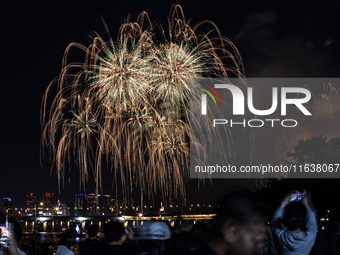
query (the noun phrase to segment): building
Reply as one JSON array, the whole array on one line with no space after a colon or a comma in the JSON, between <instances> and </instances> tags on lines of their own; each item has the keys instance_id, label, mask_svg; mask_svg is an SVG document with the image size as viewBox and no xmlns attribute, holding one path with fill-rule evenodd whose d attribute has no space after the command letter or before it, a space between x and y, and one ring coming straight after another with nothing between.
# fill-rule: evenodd
<instances>
[{"instance_id":1,"label":"building","mask_svg":"<svg viewBox=\"0 0 340 255\"><path fill-rule=\"evenodd\" d=\"M66 205L66 203L62 204L61 205L59 208L59 212L60 211L62 216L70 216L70 207Z\"/></svg>"},{"instance_id":2,"label":"building","mask_svg":"<svg viewBox=\"0 0 340 255\"><path fill-rule=\"evenodd\" d=\"M110 210L111 206L110 207L111 201L110 195L98 195L98 199L99 215L107 216L112 214Z\"/></svg>"},{"instance_id":3,"label":"building","mask_svg":"<svg viewBox=\"0 0 340 255\"><path fill-rule=\"evenodd\" d=\"M30 216L31 215L35 215L35 203L39 202L37 200L37 196L33 193L28 194L30 195L26 195L26 205L27 207L25 211L26 215Z\"/></svg>"},{"instance_id":4,"label":"building","mask_svg":"<svg viewBox=\"0 0 340 255\"><path fill-rule=\"evenodd\" d=\"M114 215L118 215L119 207L119 202L115 200L117 199L111 198L110 198L110 209L111 213L109 214Z\"/></svg>"},{"instance_id":5,"label":"building","mask_svg":"<svg viewBox=\"0 0 340 255\"><path fill-rule=\"evenodd\" d=\"M54 209L55 211L54 193L50 193L46 192L43 198L43 213L41 213L45 216L52 216L50 215L55 214Z\"/></svg>"},{"instance_id":6,"label":"building","mask_svg":"<svg viewBox=\"0 0 340 255\"><path fill-rule=\"evenodd\" d=\"M93 193L89 193L88 196L87 211L87 215L90 216L96 216L97 214L97 209L99 210L98 206L97 205L97 196Z\"/></svg>"},{"instance_id":7,"label":"building","mask_svg":"<svg viewBox=\"0 0 340 255\"><path fill-rule=\"evenodd\" d=\"M75 197L74 210L75 216L85 216L87 215L88 199L88 198L87 194L82 194L81 192L80 194L76 194Z\"/></svg>"},{"instance_id":8,"label":"building","mask_svg":"<svg viewBox=\"0 0 340 255\"><path fill-rule=\"evenodd\" d=\"M12 202L11 198L7 197L3 197L1 201L1 211L5 212L7 216L8 215L11 215L13 210Z\"/></svg>"},{"instance_id":9,"label":"building","mask_svg":"<svg viewBox=\"0 0 340 255\"><path fill-rule=\"evenodd\" d=\"M99 194L97 195L93 193L87 194L77 194L75 197L75 204L74 208L75 212L75 216L100 216L121 215L125 213L129 207L125 203L120 200L117 201L109 195L103 195ZM60 207L59 205L58 203L58 207Z\"/></svg>"},{"instance_id":10,"label":"building","mask_svg":"<svg viewBox=\"0 0 340 255\"><path fill-rule=\"evenodd\" d=\"M125 202L121 199L115 199L111 198L110 201L110 214L115 216L118 215L122 215L126 214L126 210L129 209L129 208Z\"/></svg>"},{"instance_id":11,"label":"building","mask_svg":"<svg viewBox=\"0 0 340 255\"><path fill-rule=\"evenodd\" d=\"M57 206L55 210L55 215L64 216L70 216L70 207L65 203L61 203L60 200L57 200Z\"/></svg>"}]
</instances>

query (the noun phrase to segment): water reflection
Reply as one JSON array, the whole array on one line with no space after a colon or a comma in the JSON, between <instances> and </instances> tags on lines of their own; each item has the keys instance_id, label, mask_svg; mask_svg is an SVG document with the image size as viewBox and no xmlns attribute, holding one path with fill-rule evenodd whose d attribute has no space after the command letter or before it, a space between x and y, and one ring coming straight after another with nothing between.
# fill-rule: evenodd
<instances>
[{"instance_id":1,"label":"water reflection","mask_svg":"<svg viewBox=\"0 0 340 255\"><path fill-rule=\"evenodd\" d=\"M53 241L58 243L60 239L60 235L64 232L54 232L53 234L50 232L38 232L37 235L37 241L40 242L46 242ZM35 241L35 234L33 233L23 233L23 237L22 242L26 242ZM70 241L75 241L78 243L81 241L85 240L85 237L78 237L74 238L69 238Z\"/></svg>"}]
</instances>

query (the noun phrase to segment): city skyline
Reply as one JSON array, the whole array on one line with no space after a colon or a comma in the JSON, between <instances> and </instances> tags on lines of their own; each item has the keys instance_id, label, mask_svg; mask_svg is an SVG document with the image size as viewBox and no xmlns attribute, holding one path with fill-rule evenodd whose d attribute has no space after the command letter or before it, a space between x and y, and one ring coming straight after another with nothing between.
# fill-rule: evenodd
<instances>
[{"instance_id":1,"label":"city skyline","mask_svg":"<svg viewBox=\"0 0 340 255\"><path fill-rule=\"evenodd\" d=\"M76 194L73 196L73 200L65 201L60 200L57 196L55 197L53 193L46 192L44 196L37 196L37 194L32 193L26 194L26 205L22 207L17 207L13 205L11 198L7 197L0 199L0 211L2 211L8 215L17 217L28 216L96 216L134 215L156 215L161 213L188 214L192 214L213 213L217 204L213 203L206 204L200 203L196 204L188 201L188 203L184 205L178 201L165 204L163 202L157 203L149 203L145 204L139 201L130 200L126 202L122 199L118 199L114 198L109 195L101 194L97 196L93 193L83 194L85 193Z\"/></svg>"}]
</instances>

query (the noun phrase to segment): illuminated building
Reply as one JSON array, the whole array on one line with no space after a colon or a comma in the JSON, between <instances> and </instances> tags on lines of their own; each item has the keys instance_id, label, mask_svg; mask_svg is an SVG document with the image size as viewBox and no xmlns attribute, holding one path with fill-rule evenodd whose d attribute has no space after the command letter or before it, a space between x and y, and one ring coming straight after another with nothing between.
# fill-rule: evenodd
<instances>
[{"instance_id":1,"label":"illuminated building","mask_svg":"<svg viewBox=\"0 0 340 255\"><path fill-rule=\"evenodd\" d=\"M70 207L67 206L65 202L63 205L62 203L60 207L59 208L60 213L61 211L61 215L66 216L70 216Z\"/></svg>"},{"instance_id":2,"label":"illuminated building","mask_svg":"<svg viewBox=\"0 0 340 255\"><path fill-rule=\"evenodd\" d=\"M85 194L80 193L75 195L75 199L74 208L75 216L86 216L87 214L87 208L88 200L88 196Z\"/></svg>"},{"instance_id":3,"label":"illuminated building","mask_svg":"<svg viewBox=\"0 0 340 255\"><path fill-rule=\"evenodd\" d=\"M97 207L97 198L95 194L93 193L89 193L88 196L87 213L87 215L92 216L98 215L97 214L97 209L100 209L98 208Z\"/></svg>"},{"instance_id":4,"label":"illuminated building","mask_svg":"<svg viewBox=\"0 0 340 255\"><path fill-rule=\"evenodd\" d=\"M57 206L54 211L55 215L64 216L70 216L70 207L65 203L61 203L60 200L57 200Z\"/></svg>"},{"instance_id":5,"label":"illuminated building","mask_svg":"<svg viewBox=\"0 0 340 255\"><path fill-rule=\"evenodd\" d=\"M113 215L117 215L119 210L119 202L115 200L117 199L112 198L110 200L110 212L111 210L110 214Z\"/></svg>"},{"instance_id":6,"label":"illuminated building","mask_svg":"<svg viewBox=\"0 0 340 255\"><path fill-rule=\"evenodd\" d=\"M13 211L12 202L11 198L7 197L3 197L1 203L1 210L7 214L8 215L10 215L12 212Z\"/></svg>"},{"instance_id":7,"label":"illuminated building","mask_svg":"<svg viewBox=\"0 0 340 255\"><path fill-rule=\"evenodd\" d=\"M98 199L99 215L103 215L108 216L106 215L111 215L110 208L110 204L111 200L110 195L98 195Z\"/></svg>"},{"instance_id":8,"label":"illuminated building","mask_svg":"<svg viewBox=\"0 0 340 255\"><path fill-rule=\"evenodd\" d=\"M55 206L54 199L54 193L50 193L46 192L43 198L43 215L46 216L51 216L53 212Z\"/></svg>"},{"instance_id":9,"label":"illuminated building","mask_svg":"<svg viewBox=\"0 0 340 255\"><path fill-rule=\"evenodd\" d=\"M29 215L34 215L35 213L35 203L37 202L37 198L35 194L33 193L28 194L30 195L26 195L26 207L27 205L26 214Z\"/></svg>"}]
</instances>

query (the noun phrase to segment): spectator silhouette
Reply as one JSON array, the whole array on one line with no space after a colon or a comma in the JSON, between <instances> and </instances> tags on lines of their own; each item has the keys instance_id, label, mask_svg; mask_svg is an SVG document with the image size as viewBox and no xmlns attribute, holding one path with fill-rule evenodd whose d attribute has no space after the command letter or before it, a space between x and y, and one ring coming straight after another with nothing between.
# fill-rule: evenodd
<instances>
[{"instance_id":1,"label":"spectator silhouette","mask_svg":"<svg viewBox=\"0 0 340 255\"><path fill-rule=\"evenodd\" d=\"M11 217L9 217L8 220L9 225L11 226L12 236L12 237L9 242L9 249L4 251L4 254L13 255L26 255L26 253L25 252L20 250L19 248L20 242L22 238L22 229L21 225L15 218ZM0 217L1 217L0 222L1 224L5 223L6 218L4 214L3 213ZM1 250L0 253L1 254L3 254Z\"/></svg>"},{"instance_id":2,"label":"spectator silhouette","mask_svg":"<svg viewBox=\"0 0 340 255\"><path fill-rule=\"evenodd\" d=\"M93 252L96 254L109 255L109 254L122 255L128 255L133 254L130 250L126 249L122 246L125 241L126 238L125 233L125 229L121 222L114 221L113 222L109 222L105 224L103 231L107 242L107 246L101 249L97 249Z\"/></svg>"},{"instance_id":3,"label":"spectator silhouette","mask_svg":"<svg viewBox=\"0 0 340 255\"><path fill-rule=\"evenodd\" d=\"M194 226L193 222L189 221L182 221L181 227L177 229L172 235L173 248L174 254L182 255L186 255L195 251L196 251L199 245L199 238L195 232L194 230Z\"/></svg>"},{"instance_id":4,"label":"spectator silhouette","mask_svg":"<svg viewBox=\"0 0 340 255\"><path fill-rule=\"evenodd\" d=\"M215 221L215 228L214 232L205 245L195 254L204 255L248 255L260 251L265 247L266 233L266 218L264 212L263 201L255 194L249 191L237 191L229 194L221 200Z\"/></svg>"},{"instance_id":5,"label":"spectator silhouette","mask_svg":"<svg viewBox=\"0 0 340 255\"><path fill-rule=\"evenodd\" d=\"M166 253L164 252L169 252L167 249L166 241L171 238L171 234L169 226L163 222L149 221L144 224L138 228L137 236L135 237L136 241L136 253L142 255L158 255Z\"/></svg>"},{"instance_id":6,"label":"spectator silhouette","mask_svg":"<svg viewBox=\"0 0 340 255\"><path fill-rule=\"evenodd\" d=\"M79 250L81 255L90 255L94 254L96 249L100 249L104 247L104 245L97 239L98 225L90 225L88 228L88 235L89 237L84 241L79 243Z\"/></svg>"},{"instance_id":7,"label":"spectator silhouette","mask_svg":"<svg viewBox=\"0 0 340 255\"><path fill-rule=\"evenodd\" d=\"M69 242L67 237L63 236L63 238L62 236L59 242L59 245L56 252L56 255L74 255L74 253L70 250L68 246L69 246Z\"/></svg>"},{"instance_id":8,"label":"spectator silhouette","mask_svg":"<svg viewBox=\"0 0 340 255\"><path fill-rule=\"evenodd\" d=\"M303 208L299 210L300 202L290 202L290 194L284 198L281 205L274 214L272 221L272 230L273 240L278 254L287 255L308 255L312 248L316 239L317 231L317 217L316 212L311 203L311 196L309 191L302 199ZM304 230L300 229L305 221L306 226ZM305 212L306 216L304 221L303 207L305 207Z\"/></svg>"}]
</instances>

